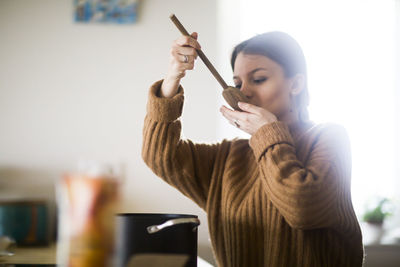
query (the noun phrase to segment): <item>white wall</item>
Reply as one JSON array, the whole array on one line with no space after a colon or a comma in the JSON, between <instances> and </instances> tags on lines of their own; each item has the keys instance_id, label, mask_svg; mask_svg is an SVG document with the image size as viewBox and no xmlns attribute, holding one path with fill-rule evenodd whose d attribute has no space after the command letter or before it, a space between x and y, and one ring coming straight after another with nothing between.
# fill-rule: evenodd
<instances>
[{"instance_id":1,"label":"white wall","mask_svg":"<svg viewBox=\"0 0 400 267\"><path fill-rule=\"evenodd\" d=\"M167 17L174 12L189 31L197 31L204 51L212 62L216 57L216 23L217 3L212 0L195 1L191 0L153 0L141 1L139 20L135 25L93 25L77 24L73 22L72 0L37 0L33 1L11 0L1 0L0 6L0 197L11 197L43 198L54 202L53 183L62 173L73 169L79 157L107 161L123 167L125 175L123 212L154 212L199 214L202 224L199 230L199 255L210 261L212 257L205 213L189 200L154 175L143 162L141 156L142 128L149 85L164 76L167 69L170 45L180 34ZM186 100L184 108L183 125L184 135L192 140L210 142L216 139L217 85L202 63L198 61L197 67L186 76L182 84L186 90Z\"/></svg>"}]
</instances>

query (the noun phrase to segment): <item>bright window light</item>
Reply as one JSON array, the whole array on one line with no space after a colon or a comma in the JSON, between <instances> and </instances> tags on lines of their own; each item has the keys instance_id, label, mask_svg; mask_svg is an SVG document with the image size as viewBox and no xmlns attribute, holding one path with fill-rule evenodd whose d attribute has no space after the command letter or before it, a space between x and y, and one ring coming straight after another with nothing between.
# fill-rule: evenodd
<instances>
[{"instance_id":1,"label":"bright window light","mask_svg":"<svg viewBox=\"0 0 400 267\"><path fill-rule=\"evenodd\" d=\"M297 40L303 49L307 62L310 99L309 111L311 120L317 123L334 122L345 126L350 137L352 153L352 199L358 216L363 210L365 201L371 196L378 195L393 197L398 189L395 188L395 80L395 0L380 0L292 1L276 0L272 1L252 0L241 0L240 15L240 40L244 40L257 34L275 30L287 32ZM228 124L224 124L229 128L221 129L224 133L232 132L232 127Z\"/></svg>"}]
</instances>

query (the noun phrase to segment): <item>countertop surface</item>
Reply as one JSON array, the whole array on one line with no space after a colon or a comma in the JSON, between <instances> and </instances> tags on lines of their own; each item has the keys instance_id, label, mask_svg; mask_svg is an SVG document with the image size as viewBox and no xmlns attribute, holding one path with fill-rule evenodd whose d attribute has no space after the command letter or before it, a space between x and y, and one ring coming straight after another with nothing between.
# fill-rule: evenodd
<instances>
[{"instance_id":1,"label":"countertop surface","mask_svg":"<svg viewBox=\"0 0 400 267\"><path fill-rule=\"evenodd\" d=\"M30 266L28 265L35 266L55 266L56 262L56 246L57 245L53 244L49 246L39 247L17 247L13 250L14 256L0 256L0 265L5 264L12 264L18 266ZM214 266L198 256L198 267L212 267Z\"/></svg>"}]
</instances>

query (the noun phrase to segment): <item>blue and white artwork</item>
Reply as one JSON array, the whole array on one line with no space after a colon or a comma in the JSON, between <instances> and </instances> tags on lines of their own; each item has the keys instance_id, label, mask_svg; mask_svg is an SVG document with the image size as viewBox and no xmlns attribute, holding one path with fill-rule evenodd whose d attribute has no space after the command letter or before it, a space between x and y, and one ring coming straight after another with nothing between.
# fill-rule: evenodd
<instances>
[{"instance_id":1,"label":"blue and white artwork","mask_svg":"<svg viewBox=\"0 0 400 267\"><path fill-rule=\"evenodd\" d=\"M138 0L74 0L74 18L76 22L90 23L94 22L99 23L111 23L124 24L135 23L137 19L137 12Z\"/></svg>"}]
</instances>

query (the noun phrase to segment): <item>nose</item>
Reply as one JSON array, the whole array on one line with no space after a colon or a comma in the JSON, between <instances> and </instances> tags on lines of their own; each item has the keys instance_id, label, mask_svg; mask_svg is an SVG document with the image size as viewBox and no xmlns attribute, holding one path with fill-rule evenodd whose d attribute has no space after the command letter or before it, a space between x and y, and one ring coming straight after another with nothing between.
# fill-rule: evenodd
<instances>
[{"instance_id":1,"label":"nose","mask_svg":"<svg viewBox=\"0 0 400 267\"><path fill-rule=\"evenodd\" d=\"M252 94L251 87L244 83L242 83L240 90L243 94L249 98L253 97L252 96Z\"/></svg>"}]
</instances>

